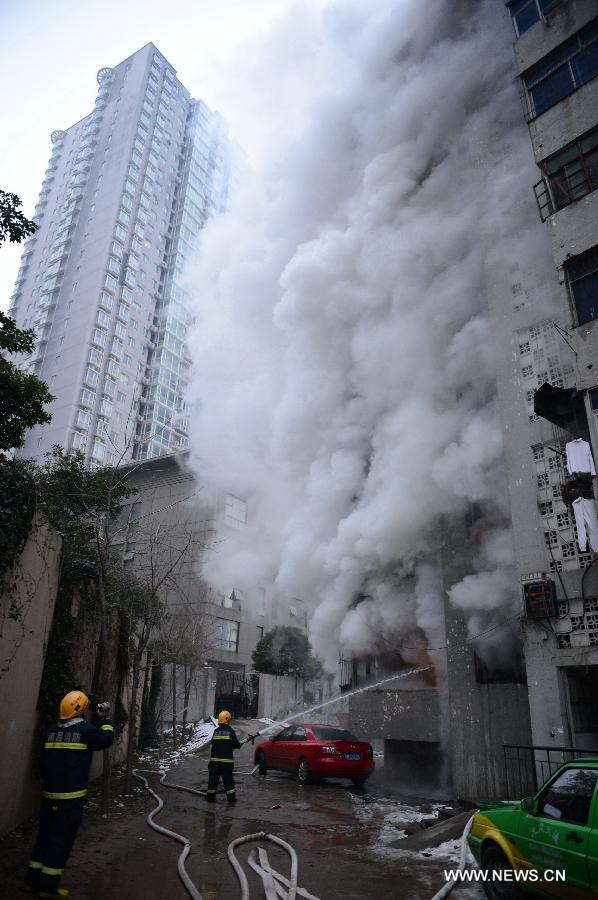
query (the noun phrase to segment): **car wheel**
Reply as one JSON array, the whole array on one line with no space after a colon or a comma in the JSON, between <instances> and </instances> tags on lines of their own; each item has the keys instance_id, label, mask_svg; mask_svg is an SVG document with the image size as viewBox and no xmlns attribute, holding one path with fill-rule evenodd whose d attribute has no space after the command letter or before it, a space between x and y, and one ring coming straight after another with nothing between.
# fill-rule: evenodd
<instances>
[{"instance_id":1,"label":"car wheel","mask_svg":"<svg viewBox=\"0 0 598 900\"><path fill-rule=\"evenodd\" d=\"M268 771L265 754L261 750L257 756L257 762L259 774L261 776L266 776Z\"/></svg>"},{"instance_id":2,"label":"car wheel","mask_svg":"<svg viewBox=\"0 0 598 900\"><path fill-rule=\"evenodd\" d=\"M483 882L484 891L489 900L519 900L523 895L514 882L509 882L493 881L489 879ZM482 870L493 870L511 869L512 867L507 858L497 845L491 845L482 852L481 867Z\"/></svg>"},{"instance_id":3,"label":"car wheel","mask_svg":"<svg viewBox=\"0 0 598 900\"><path fill-rule=\"evenodd\" d=\"M350 779L352 783L356 787L362 787L365 785L368 776L355 776Z\"/></svg>"},{"instance_id":4,"label":"car wheel","mask_svg":"<svg viewBox=\"0 0 598 900\"><path fill-rule=\"evenodd\" d=\"M312 776L309 764L306 758L301 758L297 765L297 778L300 784L304 785L310 783Z\"/></svg>"}]
</instances>

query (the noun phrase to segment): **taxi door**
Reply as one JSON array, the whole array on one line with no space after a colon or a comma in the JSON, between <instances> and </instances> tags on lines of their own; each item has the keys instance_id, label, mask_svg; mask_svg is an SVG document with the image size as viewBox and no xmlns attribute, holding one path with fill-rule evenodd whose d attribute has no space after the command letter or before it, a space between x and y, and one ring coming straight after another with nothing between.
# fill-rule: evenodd
<instances>
[{"instance_id":1,"label":"taxi door","mask_svg":"<svg viewBox=\"0 0 598 900\"><path fill-rule=\"evenodd\" d=\"M588 861L589 840L596 804L596 785L598 781L598 769L573 764L564 770L560 770L535 798L533 812L521 811L516 842L524 868L566 870L566 882L544 883L541 888L556 897L567 897L566 887L574 887L587 890L590 898L590 875ZM585 894L574 893L579 897Z\"/></svg>"}]
</instances>

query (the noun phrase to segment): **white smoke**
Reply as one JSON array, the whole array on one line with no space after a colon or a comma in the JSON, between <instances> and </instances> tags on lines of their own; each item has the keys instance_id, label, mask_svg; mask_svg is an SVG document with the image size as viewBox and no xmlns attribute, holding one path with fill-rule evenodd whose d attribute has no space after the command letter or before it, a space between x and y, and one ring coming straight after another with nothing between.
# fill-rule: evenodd
<instances>
[{"instance_id":1,"label":"white smoke","mask_svg":"<svg viewBox=\"0 0 598 900\"><path fill-rule=\"evenodd\" d=\"M493 395L495 346L485 299L485 263L491 254L494 271L508 269L509 253L528 245L538 259L548 254L535 209L511 198L531 195L535 169L514 85L509 31L499 0L373 0L367 3L338 3L319 13L303 5L241 59L246 66L239 89L249 111L261 121L272 144L230 215L211 223L202 236L200 260L190 277L198 319L191 341L194 362L192 455L201 480L248 500L248 526L228 537L208 564L208 578L224 589L273 585L281 595L301 597L313 610L310 635L316 650L333 665L340 645L345 655L375 651L380 633L410 634L419 626L434 643L442 632L442 586L432 561L453 521L461 522L473 503L480 504L486 525L470 572L449 596L477 624L513 606L512 546L504 526L505 500L501 431Z\"/></svg>"}]
</instances>

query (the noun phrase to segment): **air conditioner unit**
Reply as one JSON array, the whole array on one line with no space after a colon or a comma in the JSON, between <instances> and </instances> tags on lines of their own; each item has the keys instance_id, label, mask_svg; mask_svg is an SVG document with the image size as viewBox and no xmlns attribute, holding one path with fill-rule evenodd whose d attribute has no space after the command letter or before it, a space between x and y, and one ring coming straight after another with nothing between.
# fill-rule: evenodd
<instances>
[{"instance_id":1,"label":"air conditioner unit","mask_svg":"<svg viewBox=\"0 0 598 900\"><path fill-rule=\"evenodd\" d=\"M558 612L557 606L556 587L554 582L548 579L524 583L523 588L526 616L531 619L542 619L557 616Z\"/></svg>"}]
</instances>

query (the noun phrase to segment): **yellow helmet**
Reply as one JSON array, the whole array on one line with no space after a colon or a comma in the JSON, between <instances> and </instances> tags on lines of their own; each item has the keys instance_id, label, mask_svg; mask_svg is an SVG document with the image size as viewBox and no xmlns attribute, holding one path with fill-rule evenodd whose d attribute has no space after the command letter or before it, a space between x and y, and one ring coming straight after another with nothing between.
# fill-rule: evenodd
<instances>
[{"instance_id":1,"label":"yellow helmet","mask_svg":"<svg viewBox=\"0 0 598 900\"><path fill-rule=\"evenodd\" d=\"M218 724L222 725L223 724L228 724L231 720L232 717L230 711L224 710L219 713L218 718Z\"/></svg>"},{"instance_id":2,"label":"yellow helmet","mask_svg":"<svg viewBox=\"0 0 598 900\"><path fill-rule=\"evenodd\" d=\"M62 720L68 719L77 715L83 715L89 704L89 699L83 692L75 690L70 692L61 700L59 717Z\"/></svg>"}]
</instances>

